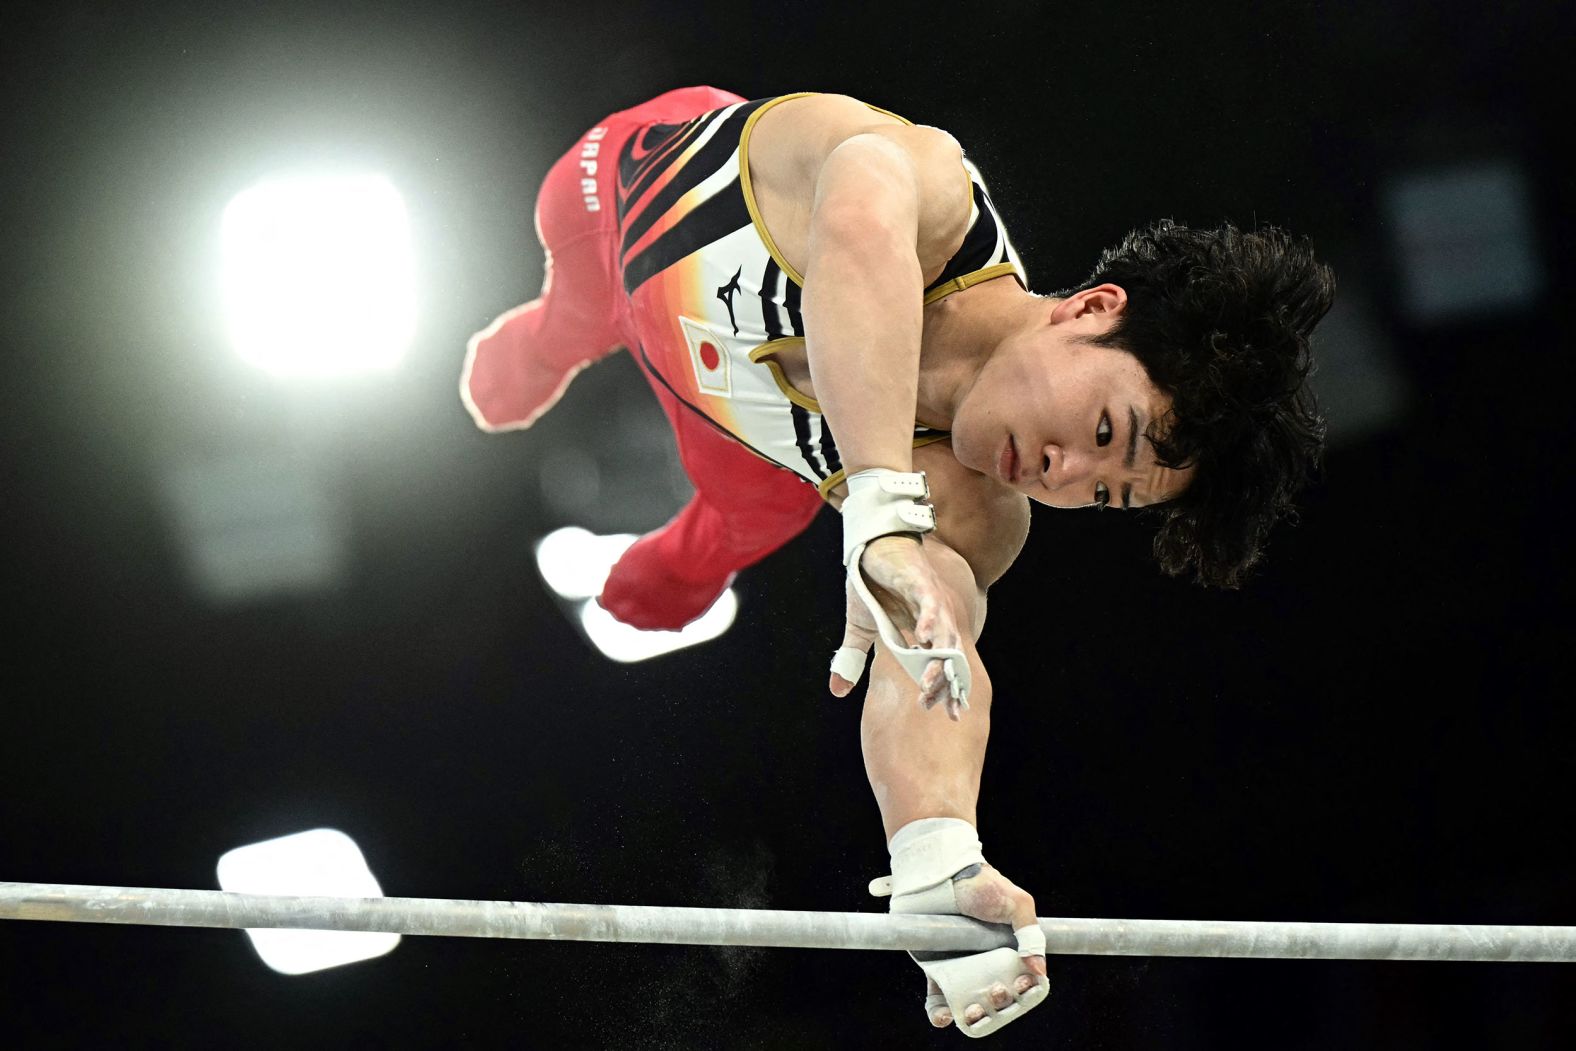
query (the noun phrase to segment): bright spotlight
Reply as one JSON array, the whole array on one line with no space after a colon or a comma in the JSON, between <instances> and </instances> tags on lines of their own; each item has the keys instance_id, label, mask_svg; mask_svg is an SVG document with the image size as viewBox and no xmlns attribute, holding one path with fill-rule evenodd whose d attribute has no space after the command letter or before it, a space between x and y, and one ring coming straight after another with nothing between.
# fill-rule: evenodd
<instances>
[{"instance_id":1,"label":"bright spotlight","mask_svg":"<svg viewBox=\"0 0 1576 1051\"><path fill-rule=\"evenodd\" d=\"M715 639L727 631L734 621L739 606L734 589L728 588L703 615L678 631L643 631L620 622L594 601L587 601L580 608L581 627L599 651L612 660L624 663L638 662Z\"/></svg>"},{"instance_id":2,"label":"bright spotlight","mask_svg":"<svg viewBox=\"0 0 1576 1051\"><path fill-rule=\"evenodd\" d=\"M336 374L385 369L395 365L412 341L415 326L413 253L406 214L400 195L387 180L376 176L300 177L268 180L237 195L225 209L222 223L224 296L232 339L243 358L278 374Z\"/></svg>"},{"instance_id":3,"label":"bright spotlight","mask_svg":"<svg viewBox=\"0 0 1576 1051\"><path fill-rule=\"evenodd\" d=\"M636 538L633 534L617 534L600 536L578 527L565 527L548 534L536 546L537 567L544 581L559 596L572 600L592 598L600 594L612 567Z\"/></svg>"},{"instance_id":4,"label":"bright spotlight","mask_svg":"<svg viewBox=\"0 0 1576 1051\"><path fill-rule=\"evenodd\" d=\"M604 656L622 663L637 662L709 641L728 631L739 609L736 594L730 587L704 615L678 631L644 631L619 622L593 600L602 591L612 567L637 538L631 534L598 535L578 527L566 527L551 532L535 545L537 568L544 581L569 607L571 617L589 640Z\"/></svg>"},{"instance_id":5,"label":"bright spotlight","mask_svg":"<svg viewBox=\"0 0 1576 1051\"><path fill-rule=\"evenodd\" d=\"M217 868L219 888L233 892L270 895L381 897L382 891L354 840L338 830L321 828L235 848L220 857ZM384 933L270 929L246 929L246 933L265 965L279 973L297 975L382 956L394 949L401 935Z\"/></svg>"}]
</instances>

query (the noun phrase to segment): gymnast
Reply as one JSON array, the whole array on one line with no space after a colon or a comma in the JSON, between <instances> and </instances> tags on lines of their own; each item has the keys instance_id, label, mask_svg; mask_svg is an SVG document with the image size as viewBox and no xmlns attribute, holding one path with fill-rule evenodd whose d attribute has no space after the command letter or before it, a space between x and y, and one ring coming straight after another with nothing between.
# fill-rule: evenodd
<instances>
[{"instance_id":1,"label":"gymnast","mask_svg":"<svg viewBox=\"0 0 1576 1051\"><path fill-rule=\"evenodd\" d=\"M1047 995L1045 948L1032 897L984 861L975 814L993 696L975 646L984 622L986 589L1004 573L1026 542L1030 500L1057 507L1148 508L1159 523L1153 547L1162 570L1214 586L1237 587L1319 463L1324 428L1307 387L1310 333L1333 302L1334 278L1305 245L1274 228L1197 230L1164 220L1133 232L1102 254L1085 283L1051 296L1034 295L982 177L952 136L843 95L803 93L751 101L711 87L683 88L603 119L553 165L536 200L536 232L547 254L543 291L470 339L460 393L477 426L492 433L528 427L554 404L579 370L621 348L632 353L667 414L695 496L671 522L633 544L613 568L598 601L620 620L643 629L676 629L703 613L738 573L800 533L825 502L842 513L848 616L828 687L847 696L875 650L860 726L866 769L888 840L892 874L871 884L895 912L959 914L1014 927L1018 946L974 954L914 953L926 976L930 1023L981 1037L1020 1017Z\"/></svg>"}]
</instances>

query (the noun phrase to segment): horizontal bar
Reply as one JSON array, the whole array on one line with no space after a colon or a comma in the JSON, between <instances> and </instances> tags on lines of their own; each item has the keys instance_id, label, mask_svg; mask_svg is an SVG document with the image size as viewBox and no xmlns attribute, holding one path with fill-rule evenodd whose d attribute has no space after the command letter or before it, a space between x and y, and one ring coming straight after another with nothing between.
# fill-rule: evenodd
<instances>
[{"instance_id":1,"label":"horizontal bar","mask_svg":"<svg viewBox=\"0 0 1576 1051\"><path fill-rule=\"evenodd\" d=\"M360 898L255 895L228 892L0 882L0 919L225 928L273 928L383 932L418 935L615 942L846 949L980 951L1014 943L1008 928L951 916L568 904L382 897ZM1536 962L1576 962L1576 927L1358 923L1336 923L1040 918L1051 954L1262 958Z\"/></svg>"}]
</instances>

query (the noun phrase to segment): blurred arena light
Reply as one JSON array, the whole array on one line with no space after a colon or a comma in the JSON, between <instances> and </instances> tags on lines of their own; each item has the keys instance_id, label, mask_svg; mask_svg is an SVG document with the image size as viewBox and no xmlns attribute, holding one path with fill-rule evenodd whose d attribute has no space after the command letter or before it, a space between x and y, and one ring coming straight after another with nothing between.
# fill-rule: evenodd
<instances>
[{"instance_id":1,"label":"blurred arena light","mask_svg":"<svg viewBox=\"0 0 1576 1051\"><path fill-rule=\"evenodd\" d=\"M1506 158L1409 172L1392 178L1383 201L1393 236L1400 278L1402 311L1413 323L1438 323L1486 313L1530 308L1540 298L1546 279L1534 240L1533 204L1526 174L1514 159Z\"/></svg>"},{"instance_id":2,"label":"blurred arena light","mask_svg":"<svg viewBox=\"0 0 1576 1051\"><path fill-rule=\"evenodd\" d=\"M627 533L599 536L579 527L566 527L553 531L537 543L535 551L538 569L543 579L554 592L564 599L579 600L597 597L600 593L612 566L637 537Z\"/></svg>"},{"instance_id":3,"label":"blurred arena light","mask_svg":"<svg viewBox=\"0 0 1576 1051\"><path fill-rule=\"evenodd\" d=\"M385 178L370 176L293 176L265 181L237 195L225 209L222 222L222 281L231 337L239 353L250 362L277 374L338 374L387 369L397 363L413 340L415 324L414 259L403 199Z\"/></svg>"},{"instance_id":4,"label":"blurred arena light","mask_svg":"<svg viewBox=\"0 0 1576 1051\"><path fill-rule=\"evenodd\" d=\"M736 593L730 587L701 617L677 631L642 631L617 621L595 601L613 565L636 538L632 533L601 536L575 526L554 530L537 543L535 550L538 571L549 588L567 603L571 619L603 656L622 663L638 662L715 639L727 631L736 617L738 606Z\"/></svg>"},{"instance_id":5,"label":"blurred arena light","mask_svg":"<svg viewBox=\"0 0 1576 1051\"><path fill-rule=\"evenodd\" d=\"M312 593L338 585L349 561L348 528L341 505L317 464L299 453L257 447L224 451L208 451L179 458L162 467L161 492L179 544L185 574L193 590L206 601L223 605L286 594Z\"/></svg>"},{"instance_id":6,"label":"blurred arena light","mask_svg":"<svg viewBox=\"0 0 1576 1051\"><path fill-rule=\"evenodd\" d=\"M703 615L678 631L642 631L615 620L610 613L593 601L583 603L580 610L580 622L587 636L605 656L621 663L637 662L712 640L724 634L733 623L738 609L737 597L733 589L729 587Z\"/></svg>"},{"instance_id":7,"label":"blurred arena light","mask_svg":"<svg viewBox=\"0 0 1576 1051\"><path fill-rule=\"evenodd\" d=\"M321 828L234 848L220 857L216 870L221 890L253 894L367 897L382 897L382 890L355 842L346 834L335 829ZM392 951L401 939L399 934L270 929L248 929L244 932L267 967L281 974L298 975L378 957Z\"/></svg>"},{"instance_id":8,"label":"blurred arena light","mask_svg":"<svg viewBox=\"0 0 1576 1051\"><path fill-rule=\"evenodd\" d=\"M1314 333L1315 369L1310 381L1328 423L1328 436L1331 447L1352 443L1396 425L1406 413L1413 396L1409 384L1373 302L1371 291L1357 264L1337 259L1333 265L1341 284L1333 308Z\"/></svg>"}]
</instances>

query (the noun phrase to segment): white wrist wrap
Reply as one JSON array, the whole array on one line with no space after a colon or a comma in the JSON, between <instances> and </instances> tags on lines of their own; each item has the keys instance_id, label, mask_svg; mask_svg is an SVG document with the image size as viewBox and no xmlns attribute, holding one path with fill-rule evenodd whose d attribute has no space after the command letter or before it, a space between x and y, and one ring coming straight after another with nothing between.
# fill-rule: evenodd
<instances>
[{"instance_id":1,"label":"white wrist wrap","mask_svg":"<svg viewBox=\"0 0 1576 1051\"><path fill-rule=\"evenodd\" d=\"M895 534L922 534L935 530L934 508L929 504L929 490L924 472L903 473L881 468L872 468L847 477L848 493L841 506L844 532L843 559L845 567L850 564L857 549L880 537Z\"/></svg>"},{"instance_id":2,"label":"white wrist wrap","mask_svg":"<svg viewBox=\"0 0 1576 1051\"><path fill-rule=\"evenodd\" d=\"M896 832L889 846L891 861L891 893L896 897L916 894L948 883L956 873L970 866L985 863L975 827L958 818L928 818L911 822Z\"/></svg>"}]
</instances>

